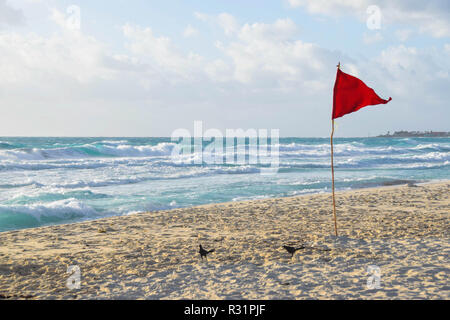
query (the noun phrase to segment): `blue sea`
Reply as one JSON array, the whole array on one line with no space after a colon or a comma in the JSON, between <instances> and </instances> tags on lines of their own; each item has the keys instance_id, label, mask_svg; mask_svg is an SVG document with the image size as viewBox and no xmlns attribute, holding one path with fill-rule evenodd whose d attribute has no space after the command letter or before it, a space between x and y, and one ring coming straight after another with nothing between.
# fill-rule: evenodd
<instances>
[{"instance_id":1,"label":"blue sea","mask_svg":"<svg viewBox=\"0 0 450 320\"><path fill-rule=\"evenodd\" d=\"M0 141L0 231L74 222L111 216L221 202L292 196L311 193L331 192L330 153L329 138L279 138L279 169L277 174L261 176L259 164L211 164L177 163L172 160L171 154L175 144L168 138L50 138L2 137ZM335 138L335 167L336 189L343 190L405 183L409 181L424 182L435 180L450 179L450 138Z\"/></svg>"}]
</instances>

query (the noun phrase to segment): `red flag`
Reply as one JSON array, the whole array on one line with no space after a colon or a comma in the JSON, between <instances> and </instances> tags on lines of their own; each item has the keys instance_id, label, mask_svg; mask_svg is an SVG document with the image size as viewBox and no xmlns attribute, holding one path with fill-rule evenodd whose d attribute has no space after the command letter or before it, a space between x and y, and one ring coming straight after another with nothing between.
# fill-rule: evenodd
<instances>
[{"instance_id":1,"label":"red flag","mask_svg":"<svg viewBox=\"0 0 450 320\"><path fill-rule=\"evenodd\" d=\"M385 100L380 98L375 92L375 91L367 86L359 79L343 72L338 67L334 91L332 120L343 116L346 114L354 112L368 105L385 104L392 100L392 98Z\"/></svg>"}]
</instances>

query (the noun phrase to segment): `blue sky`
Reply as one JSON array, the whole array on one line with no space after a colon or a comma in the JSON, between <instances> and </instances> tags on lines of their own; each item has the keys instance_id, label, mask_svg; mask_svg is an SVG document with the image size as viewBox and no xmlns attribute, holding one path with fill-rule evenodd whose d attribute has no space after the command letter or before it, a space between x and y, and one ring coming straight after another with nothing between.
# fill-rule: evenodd
<instances>
[{"instance_id":1,"label":"blue sky","mask_svg":"<svg viewBox=\"0 0 450 320\"><path fill-rule=\"evenodd\" d=\"M449 124L450 10L449 1L342 1L338 0L224 1L106 1L0 0L0 70L4 76L0 88L0 101L4 115L0 120L0 135L105 136L168 136L177 128L192 128L194 120L203 120L205 128L270 128L280 129L281 136L329 136L331 103L336 63L341 60L344 71L359 77L385 98L392 96L393 100L389 105L369 107L338 120L337 136L368 136L395 130L450 130ZM68 9L74 5L81 11L79 17ZM376 13L366 11L372 5L376 5ZM74 27L71 21L79 21L80 28ZM377 28L367 26L379 20Z\"/></svg>"}]
</instances>

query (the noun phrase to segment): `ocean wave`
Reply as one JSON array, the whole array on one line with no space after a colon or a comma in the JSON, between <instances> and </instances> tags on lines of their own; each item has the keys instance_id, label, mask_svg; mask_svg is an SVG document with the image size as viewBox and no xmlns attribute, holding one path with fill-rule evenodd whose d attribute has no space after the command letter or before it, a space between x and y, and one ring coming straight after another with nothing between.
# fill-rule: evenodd
<instances>
[{"instance_id":1,"label":"ocean wave","mask_svg":"<svg viewBox=\"0 0 450 320\"><path fill-rule=\"evenodd\" d=\"M74 181L66 183L53 183L46 186L54 188L62 188L69 189L84 188L88 187L92 188L119 185L135 184L148 181L157 180L166 180L181 179L199 177L216 175L237 174L246 174L259 173L260 169L256 167L250 166L222 167L217 166L213 167L207 167L200 166L189 169L189 171L159 172L155 172L151 175L147 175L139 177L116 178L101 180L92 179L87 181L83 180Z\"/></svg>"},{"instance_id":2,"label":"ocean wave","mask_svg":"<svg viewBox=\"0 0 450 320\"><path fill-rule=\"evenodd\" d=\"M377 146L369 147L359 143L346 143L342 144L336 144L334 147L334 156L355 156L362 155L360 156L379 155L395 155L431 152L450 152L450 146L445 144L442 145L438 144L422 144L412 147ZM329 144L309 145L292 143L285 145L280 145L279 150L281 155L291 156L296 157L300 156L311 157L329 157L331 154L331 148Z\"/></svg>"},{"instance_id":3,"label":"ocean wave","mask_svg":"<svg viewBox=\"0 0 450 320\"><path fill-rule=\"evenodd\" d=\"M8 142L2 141L0 141L0 149L13 149L17 147L17 146Z\"/></svg>"},{"instance_id":4,"label":"ocean wave","mask_svg":"<svg viewBox=\"0 0 450 320\"><path fill-rule=\"evenodd\" d=\"M431 169L436 169L441 168L450 167L450 161L446 161L442 163L416 163L398 166L399 167L395 167L392 169L403 169L412 170Z\"/></svg>"},{"instance_id":5,"label":"ocean wave","mask_svg":"<svg viewBox=\"0 0 450 320\"><path fill-rule=\"evenodd\" d=\"M295 190L288 193L289 196L293 196L300 195L316 193L323 193L327 192L328 188L329 187L325 187L323 188L306 189L300 190ZM338 190L340 190L339 188Z\"/></svg>"},{"instance_id":6,"label":"ocean wave","mask_svg":"<svg viewBox=\"0 0 450 320\"><path fill-rule=\"evenodd\" d=\"M95 147L103 154L112 156L123 157L144 157L165 156L170 156L175 144L173 143L165 143L159 143L154 146L148 145L136 146L132 145L120 144L112 146L104 145Z\"/></svg>"},{"instance_id":7,"label":"ocean wave","mask_svg":"<svg viewBox=\"0 0 450 320\"><path fill-rule=\"evenodd\" d=\"M30 186L41 187L44 185L40 183L35 181L28 181L30 182L26 182L8 183L0 183L0 189L7 189L20 188Z\"/></svg>"},{"instance_id":8,"label":"ocean wave","mask_svg":"<svg viewBox=\"0 0 450 320\"><path fill-rule=\"evenodd\" d=\"M37 220L40 220L44 217L52 217L64 220L80 217L91 217L100 215L95 209L74 198L70 198L68 199L60 200L46 203L42 202L34 203L26 205L0 205L0 220L3 216L10 215L25 215L30 216Z\"/></svg>"},{"instance_id":9,"label":"ocean wave","mask_svg":"<svg viewBox=\"0 0 450 320\"><path fill-rule=\"evenodd\" d=\"M181 161L174 161L170 158L114 158L108 159L50 160L45 162L32 160L33 161L0 161L0 171L22 170L29 171L33 171L59 169L65 170L76 169L81 169L118 168L130 168L126 171L132 172L132 167L141 167L140 172L146 172L154 174L153 179L170 178L178 178L195 176L198 171L202 174L214 174L255 173L259 171L259 165L250 165L235 163L229 164L225 163L221 165L211 164L196 164L192 158L186 158ZM358 168L382 166L398 164L446 162L450 160L450 152L438 152L434 151L425 153L404 155L400 154L360 156L361 155L345 156L335 154L335 166L342 168ZM328 157L304 157L286 156L280 155L280 162L279 167L284 170L297 169L316 169L329 168L330 164ZM11 186L5 186L6 189Z\"/></svg>"},{"instance_id":10,"label":"ocean wave","mask_svg":"<svg viewBox=\"0 0 450 320\"><path fill-rule=\"evenodd\" d=\"M75 159L95 157L144 157L167 156L171 155L172 150L175 145L174 143L168 143L164 142L153 146L151 145L131 145L115 143L109 143L87 144L79 146L64 147L58 148L28 148L9 150L0 150L0 160L38 160L61 159Z\"/></svg>"},{"instance_id":11,"label":"ocean wave","mask_svg":"<svg viewBox=\"0 0 450 320\"><path fill-rule=\"evenodd\" d=\"M79 145L65 146L53 148L10 148L12 145L7 142L3 142L10 147L2 149L0 144L0 160L11 161L32 161L30 160L42 161L60 159L118 158L139 158L170 157L176 144L172 142L161 142L154 145L137 145L131 144L126 140L101 140L103 141ZM334 147L334 152L336 156L358 156L408 154L412 154L432 152L450 152L450 145L447 143L433 143L413 145L408 144L406 147L392 146L370 146L360 142L349 142L347 143L337 143ZM276 146L279 150L281 157L308 157L312 158L329 157L331 152L330 145L326 143L318 144L306 144L291 142L293 143L280 144ZM243 150L239 149L238 152L234 152L234 148L224 146L224 150L218 150L213 154L221 158L231 151L235 154L239 155L243 153L247 154L256 155L258 151L256 148L252 150L248 150L248 146ZM201 155L198 153L189 153L191 154L181 155L179 160L189 160L193 161Z\"/></svg>"},{"instance_id":12,"label":"ocean wave","mask_svg":"<svg viewBox=\"0 0 450 320\"><path fill-rule=\"evenodd\" d=\"M75 189L91 187L93 188L98 187L103 187L117 185L121 185L134 184L148 180L152 180L152 178L117 178L115 179L97 180L95 179L87 181L81 180L71 182L63 183L53 183L46 185L49 187L54 188L71 189Z\"/></svg>"},{"instance_id":13,"label":"ocean wave","mask_svg":"<svg viewBox=\"0 0 450 320\"><path fill-rule=\"evenodd\" d=\"M108 163L92 162L76 162L58 163L44 162L46 163L36 162L26 162L4 161L0 161L0 171L26 170L33 171L45 170L60 169L95 169L108 166Z\"/></svg>"},{"instance_id":14,"label":"ocean wave","mask_svg":"<svg viewBox=\"0 0 450 320\"><path fill-rule=\"evenodd\" d=\"M103 140L99 143L106 144L115 145L124 144L128 143L128 140Z\"/></svg>"},{"instance_id":15,"label":"ocean wave","mask_svg":"<svg viewBox=\"0 0 450 320\"><path fill-rule=\"evenodd\" d=\"M86 169L96 169L104 167L116 167L122 165L129 167L138 167L147 165L153 162L151 159L145 158L102 158L98 159L63 159L42 161L32 160L28 161L28 160L15 161L11 160L0 160L0 171L27 170L33 171L59 169L77 169L81 170Z\"/></svg>"},{"instance_id":16,"label":"ocean wave","mask_svg":"<svg viewBox=\"0 0 450 320\"><path fill-rule=\"evenodd\" d=\"M11 205L27 205L31 203L46 202L50 202L74 198L80 201L91 200L104 199L110 197L107 194L94 192L88 189L72 190L69 191L65 189L59 188L61 189L51 188L52 189L44 188L40 188L33 191L35 192L24 191L18 192L10 199L4 202L4 204Z\"/></svg>"},{"instance_id":17,"label":"ocean wave","mask_svg":"<svg viewBox=\"0 0 450 320\"><path fill-rule=\"evenodd\" d=\"M245 201L254 200L267 199L275 196L272 194L264 194L266 195L262 195L246 196L241 196L233 198L231 201L236 202Z\"/></svg>"},{"instance_id":18,"label":"ocean wave","mask_svg":"<svg viewBox=\"0 0 450 320\"><path fill-rule=\"evenodd\" d=\"M364 157L360 156L344 157L335 156L334 164L335 168L352 169L377 168L393 167L397 168L402 167L431 168L446 166L450 160L450 153L442 152L430 152L428 153L413 155L387 155ZM289 172L293 170L318 169L326 169L330 168L330 162L326 160L312 159L309 161L301 160L303 161L290 161L282 159L280 163L280 172Z\"/></svg>"}]
</instances>

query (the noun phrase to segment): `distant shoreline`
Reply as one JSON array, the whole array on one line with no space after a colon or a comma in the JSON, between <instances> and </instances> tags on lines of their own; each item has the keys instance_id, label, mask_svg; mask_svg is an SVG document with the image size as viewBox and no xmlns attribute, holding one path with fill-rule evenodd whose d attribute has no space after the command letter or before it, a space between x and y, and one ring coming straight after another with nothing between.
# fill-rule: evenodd
<instances>
[{"instance_id":1,"label":"distant shoreline","mask_svg":"<svg viewBox=\"0 0 450 320\"><path fill-rule=\"evenodd\" d=\"M398 138L419 137L427 137L431 138L440 137L450 137L450 132L445 132L427 131L421 132L423 131L397 131L392 134L391 135L389 131L384 135L379 135L375 137L379 137Z\"/></svg>"}]
</instances>

